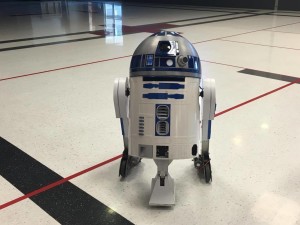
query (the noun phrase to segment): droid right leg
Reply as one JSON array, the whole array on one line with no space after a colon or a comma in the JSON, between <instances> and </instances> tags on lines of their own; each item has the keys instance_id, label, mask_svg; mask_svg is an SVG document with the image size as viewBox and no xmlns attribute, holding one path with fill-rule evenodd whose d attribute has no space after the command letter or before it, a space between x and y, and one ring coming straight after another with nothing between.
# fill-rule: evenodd
<instances>
[{"instance_id":1,"label":"droid right leg","mask_svg":"<svg viewBox=\"0 0 300 225\"><path fill-rule=\"evenodd\" d=\"M209 121L202 121L202 132L201 153L199 156L194 158L194 165L199 171L199 173L203 174L205 179L206 183L210 183L212 180L212 176L210 159L209 154L209 138L207 135L210 129L208 130L207 128L211 122Z\"/></svg>"},{"instance_id":2,"label":"droid right leg","mask_svg":"<svg viewBox=\"0 0 300 225\"><path fill-rule=\"evenodd\" d=\"M206 183L209 183L212 179L211 171L211 167L209 153L209 142L211 134L211 122L214 118L216 106L215 83L213 79L204 79L203 86L200 101L200 105L202 113L201 118L202 141L201 142L201 153L198 157L194 158L194 163L195 167L199 169L200 172L203 172L205 179Z\"/></svg>"},{"instance_id":3,"label":"droid right leg","mask_svg":"<svg viewBox=\"0 0 300 225\"><path fill-rule=\"evenodd\" d=\"M119 172L119 176L125 177L127 176L130 169L136 165L142 160L138 157L134 157L129 155L128 142L128 134L129 122L127 114L128 108L128 97L130 93L128 79L126 78L117 78L116 80L115 78L114 89L114 101L116 117L120 118L122 134L123 136L124 148L123 155L120 164Z\"/></svg>"},{"instance_id":4,"label":"droid right leg","mask_svg":"<svg viewBox=\"0 0 300 225\"><path fill-rule=\"evenodd\" d=\"M209 147L211 127L211 120L203 120L202 123L202 136L201 151L201 155L199 155L199 158L201 162L200 165L201 171L203 172L206 183L208 183L212 181L212 176L210 159L209 154Z\"/></svg>"}]
</instances>

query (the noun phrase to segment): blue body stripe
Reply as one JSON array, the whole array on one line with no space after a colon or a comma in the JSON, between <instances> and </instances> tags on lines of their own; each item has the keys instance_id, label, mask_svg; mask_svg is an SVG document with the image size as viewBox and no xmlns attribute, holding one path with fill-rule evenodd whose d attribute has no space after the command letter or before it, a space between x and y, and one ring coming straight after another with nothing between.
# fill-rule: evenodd
<instances>
[{"instance_id":1,"label":"blue body stripe","mask_svg":"<svg viewBox=\"0 0 300 225\"><path fill-rule=\"evenodd\" d=\"M176 94L160 93L149 93L147 94L143 94L143 98L152 99L165 99L165 100L170 98L173 99L184 99L184 95L182 94Z\"/></svg>"},{"instance_id":2,"label":"blue body stripe","mask_svg":"<svg viewBox=\"0 0 300 225\"><path fill-rule=\"evenodd\" d=\"M210 119L208 122L208 139L212 138L211 137L211 125L212 121Z\"/></svg>"},{"instance_id":3,"label":"blue body stripe","mask_svg":"<svg viewBox=\"0 0 300 225\"><path fill-rule=\"evenodd\" d=\"M199 69L195 69L179 68L165 68L167 67L161 68L151 68L147 67L149 68L134 68L130 69L132 73L133 72L148 71L175 71L184 72L199 73L200 71Z\"/></svg>"},{"instance_id":4,"label":"blue body stripe","mask_svg":"<svg viewBox=\"0 0 300 225\"><path fill-rule=\"evenodd\" d=\"M120 118L121 128L122 134L124 137L124 129L123 120L124 119Z\"/></svg>"},{"instance_id":5,"label":"blue body stripe","mask_svg":"<svg viewBox=\"0 0 300 225\"><path fill-rule=\"evenodd\" d=\"M157 84L147 83L148 84L144 84L143 87L149 89L155 88L162 89L184 89L184 85L176 83L161 83Z\"/></svg>"},{"instance_id":6,"label":"blue body stripe","mask_svg":"<svg viewBox=\"0 0 300 225\"><path fill-rule=\"evenodd\" d=\"M143 76L143 81L151 81L149 82L157 81L170 81L179 82L183 82L185 81L185 77L179 76Z\"/></svg>"}]
</instances>

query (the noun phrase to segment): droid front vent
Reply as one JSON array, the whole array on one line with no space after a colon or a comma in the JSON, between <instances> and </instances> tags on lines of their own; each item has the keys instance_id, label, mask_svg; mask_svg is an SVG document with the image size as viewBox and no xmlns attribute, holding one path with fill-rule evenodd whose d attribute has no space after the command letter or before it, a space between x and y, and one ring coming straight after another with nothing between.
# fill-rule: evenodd
<instances>
[{"instance_id":1,"label":"droid front vent","mask_svg":"<svg viewBox=\"0 0 300 225\"><path fill-rule=\"evenodd\" d=\"M138 126L138 130L139 136L143 136L144 134L144 117L139 117Z\"/></svg>"},{"instance_id":2,"label":"droid front vent","mask_svg":"<svg viewBox=\"0 0 300 225\"><path fill-rule=\"evenodd\" d=\"M169 132L169 123L166 121L158 121L156 127L156 132L160 135L167 135Z\"/></svg>"},{"instance_id":3,"label":"droid front vent","mask_svg":"<svg viewBox=\"0 0 300 225\"><path fill-rule=\"evenodd\" d=\"M156 115L158 119L163 120L167 119L169 116L169 107L166 105L159 105L156 110L157 110Z\"/></svg>"}]
</instances>

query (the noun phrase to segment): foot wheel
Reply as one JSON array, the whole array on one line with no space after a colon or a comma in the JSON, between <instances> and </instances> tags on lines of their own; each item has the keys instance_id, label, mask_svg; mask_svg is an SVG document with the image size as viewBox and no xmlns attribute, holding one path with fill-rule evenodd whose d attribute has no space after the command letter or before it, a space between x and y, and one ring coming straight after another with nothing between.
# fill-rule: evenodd
<instances>
[{"instance_id":1,"label":"foot wheel","mask_svg":"<svg viewBox=\"0 0 300 225\"><path fill-rule=\"evenodd\" d=\"M119 171L119 176L123 177L124 178L126 177L128 173L127 166L127 159L122 158L121 161Z\"/></svg>"},{"instance_id":2,"label":"foot wheel","mask_svg":"<svg viewBox=\"0 0 300 225\"><path fill-rule=\"evenodd\" d=\"M204 178L206 183L210 183L212 180L212 176L211 167L210 158L206 156L207 157L203 157L202 155L199 155L199 157L196 157L193 159L195 168L198 170L200 177L200 178Z\"/></svg>"},{"instance_id":3,"label":"foot wheel","mask_svg":"<svg viewBox=\"0 0 300 225\"><path fill-rule=\"evenodd\" d=\"M125 178L128 174L131 168L132 168L137 165L141 162L141 158L137 157L135 157L128 155L128 149L126 149L123 151L123 155L120 163L119 174L122 178Z\"/></svg>"},{"instance_id":4,"label":"foot wheel","mask_svg":"<svg viewBox=\"0 0 300 225\"><path fill-rule=\"evenodd\" d=\"M210 162L207 162L204 167L204 175L206 183L210 183L212 180L212 175Z\"/></svg>"}]
</instances>

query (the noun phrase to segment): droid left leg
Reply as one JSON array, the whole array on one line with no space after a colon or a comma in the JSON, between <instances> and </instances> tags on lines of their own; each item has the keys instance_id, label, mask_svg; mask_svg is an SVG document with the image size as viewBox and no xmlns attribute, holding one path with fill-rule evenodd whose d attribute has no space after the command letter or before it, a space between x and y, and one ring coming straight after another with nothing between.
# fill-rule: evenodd
<instances>
[{"instance_id":1,"label":"droid left leg","mask_svg":"<svg viewBox=\"0 0 300 225\"><path fill-rule=\"evenodd\" d=\"M128 79L126 78L116 78L114 84L114 101L116 117L121 119L120 120L122 133L123 137L124 147L123 155L120 163L119 174L119 176L126 177L128 174L131 168L137 165L141 160L141 158L137 157L130 156L128 153L128 134L129 122L127 114L128 108L128 104L129 88Z\"/></svg>"},{"instance_id":2,"label":"droid left leg","mask_svg":"<svg viewBox=\"0 0 300 225\"><path fill-rule=\"evenodd\" d=\"M199 172L203 172L205 179L206 183L212 182L212 176L210 159L209 154L209 143L211 135L211 125L215 115L216 105L215 82L213 79L204 79L202 92L200 98L201 117L201 129L202 133L201 148L201 154L197 157L194 158L194 164L197 169L199 169Z\"/></svg>"}]
</instances>

